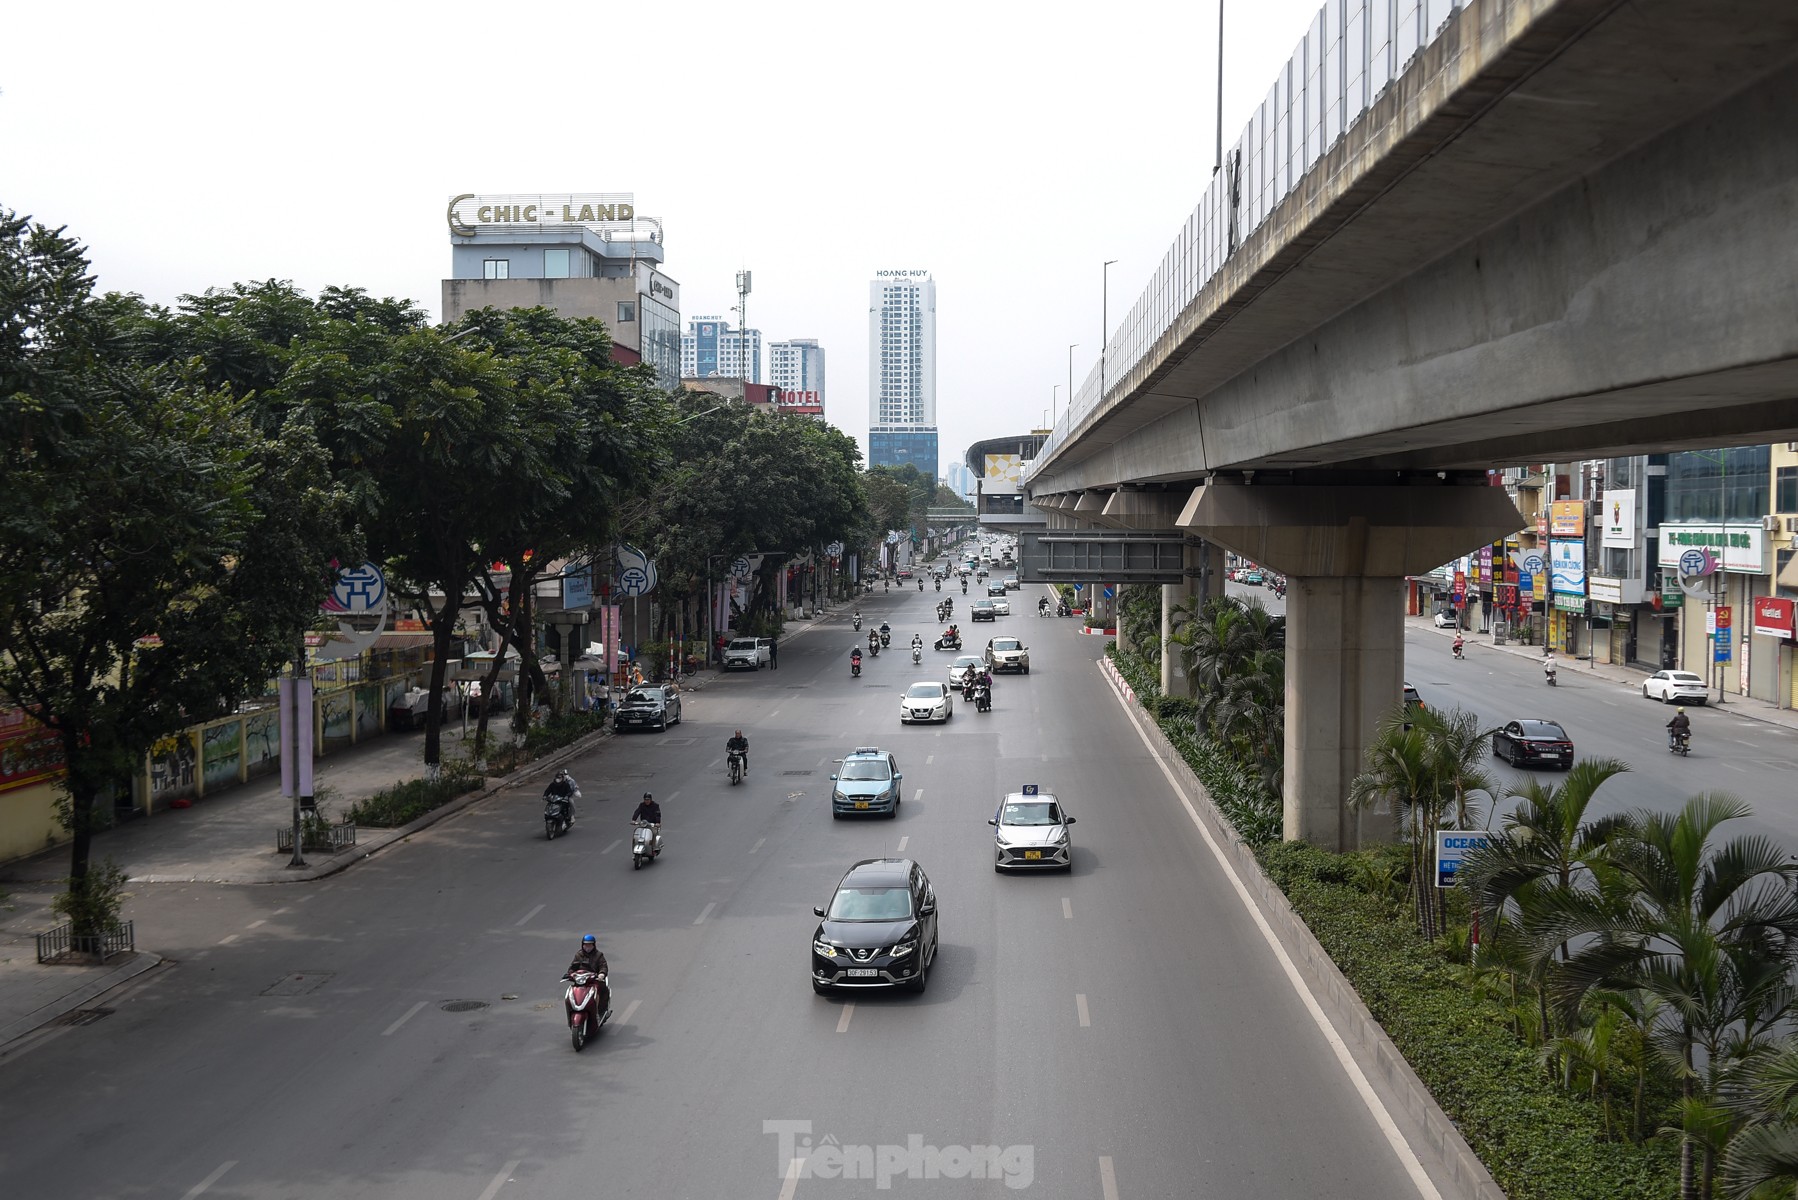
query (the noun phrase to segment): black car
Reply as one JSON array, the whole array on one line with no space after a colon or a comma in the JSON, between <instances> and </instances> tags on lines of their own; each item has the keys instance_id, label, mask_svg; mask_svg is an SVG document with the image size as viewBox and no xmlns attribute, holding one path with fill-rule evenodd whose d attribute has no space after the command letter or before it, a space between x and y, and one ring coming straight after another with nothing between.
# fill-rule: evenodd
<instances>
[{"instance_id":1,"label":"black car","mask_svg":"<svg viewBox=\"0 0 1798 1200\"><path fill-rule=\"evenodd\" d=\"M619 730L638 728L664 730L671 724L679 724L681 720L681 701L679 695L671 688L660 686L641 686L632 689L618 707L614 717L614 727Z\"/></svg>"},{"instance_id":2,"label":"black car","mask_svg":"<svg viewBox=\"0 0 1798 1200\"><path fill-rule=\"evenodd\" d=\"M980 600L974 602L971 607L970 621L996 621L997 609L991 600Z\"/></svg>"},{"instance_id":3,"label":"black car","mask_svg":"<svg viewBox=\"0 0 1798 1200\"><path fill-rule=\"evenodd\" d=\"M1574 746L1565 729L1556 722L1538 719L1511 721L1493 734L1493 755L1516 766L1555 765L1567 771L1573 764Z\"/></svg>"},{"instance_id":4,"label":"black car","mask_svg":"<svg viewBox=\"0 0 1798 1200\"><path fill-rule=\"evenodd\" d=\"M811 953L812 986L819 995L838 989L903 987L915 992L923 992L938 949L937 903L933 888L919 865L907 858L885 858L858 861L843 877L828 905L813 910L822 919L814 934Z\"/></svg>"}]
</instances>

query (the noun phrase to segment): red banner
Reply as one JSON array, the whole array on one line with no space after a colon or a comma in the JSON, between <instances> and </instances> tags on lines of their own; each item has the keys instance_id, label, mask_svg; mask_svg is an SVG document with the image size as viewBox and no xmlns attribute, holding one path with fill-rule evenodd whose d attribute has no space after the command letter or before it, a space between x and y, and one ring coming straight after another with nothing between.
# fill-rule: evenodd
<instances>
[{"instance_id":1,"label":"red banner","mask_svg":"<svg viewBox=\"0 0 1798 1200\"><path fill-rule=\"evenodd\" d=\"M42 781L62 774L65 766L61 742L55 734L38 725L18 709L0 710L0 791L9 790Z\"/></svg>"},{"instance_id":2,"label":"red banner","mask_svg":"<svg viewBox=\"0 0 1798 1200\"><path fill-rule=\"evenodd\" d=\"M1794 601L1769 597L1760 597L1753 600L1753 626L1755 634L1781 639L1790 640L1795 637Z\"/></svg>"}]
</instances>

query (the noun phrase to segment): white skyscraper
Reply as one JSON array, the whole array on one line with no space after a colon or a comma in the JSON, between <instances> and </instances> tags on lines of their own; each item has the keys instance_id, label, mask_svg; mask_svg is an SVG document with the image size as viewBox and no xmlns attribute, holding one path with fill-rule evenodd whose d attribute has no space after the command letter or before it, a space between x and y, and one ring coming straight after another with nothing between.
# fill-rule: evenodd
<instances>
[{"instance_id":1,"label":"white skyscraper","mask_svg":"<svg viewBox=\"0 0 1798 1200\"><path fill-rule=\"evenodd\" d=\"M825 352L815 339L790 339L769 344L769 383L785 392L807 394L809 402L823 408L825 391Z\"/></svg>"},{"instance_id":2,"label":"white skyscraper","mask_svg":"<svg viewBox=\"0 0 1798 1200\"><path fill-rule=\"evenodd\" d=\"M716 316L703 316L690 320L687 333L681 337L681 374L683 378L705 378L715 376L740 378L761 384L762 331L754 329L746 330L747 344L745 348L745 331L733 330L723 318Z\"/></svg>"},{"instance_id":3,"label":"white skyscraper","mask_svg":"<svg viewBox=\"0 0 1798 1200\"><path fill-rule=\"evenodd\" d=\"M870 465L897 465L911 463L931 479L937 479L936 383L935 332L936 298L934 282L924 270L881 270L871 284L869 316L869 379Z\"/></svg>"}]
</instances>

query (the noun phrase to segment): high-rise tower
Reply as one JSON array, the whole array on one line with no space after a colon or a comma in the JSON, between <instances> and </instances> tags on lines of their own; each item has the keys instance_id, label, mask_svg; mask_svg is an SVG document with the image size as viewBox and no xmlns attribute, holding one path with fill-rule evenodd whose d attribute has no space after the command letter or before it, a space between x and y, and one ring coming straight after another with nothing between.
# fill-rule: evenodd
<instances>
[{"instance_id":1,"label":"high-rise tower","mask_svg":"<svg viewBox=\"0 0 1798 1200\"><path fill-rule=\"evenodd\" d=\"M913 464L931 480L937 479L938 452L936 414L935 285L927 270L882 270L870 284L869 333L869 463L874 466Z\"/></svg>"}]
</instances>

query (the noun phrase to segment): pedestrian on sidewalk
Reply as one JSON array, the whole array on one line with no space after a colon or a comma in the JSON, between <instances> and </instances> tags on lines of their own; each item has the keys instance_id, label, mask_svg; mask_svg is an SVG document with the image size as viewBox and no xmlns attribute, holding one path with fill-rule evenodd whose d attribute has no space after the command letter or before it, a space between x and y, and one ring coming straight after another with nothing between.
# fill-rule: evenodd
<instances>
[{"instance_id":1,"label":"pedestrian on sidewalk","mask_svg":"<svg viewBox=\"0 0 1798 1200\"><path fill-rule=\"evenodd\" d=\"M770 669L778 669L778 638L769 638L770 662Z\"/></svg>"}]
</instances>

